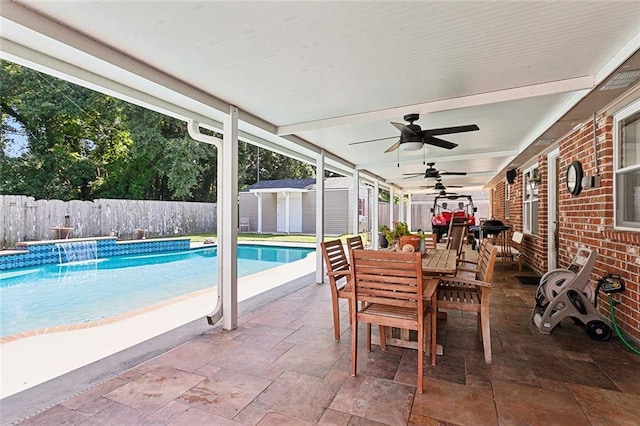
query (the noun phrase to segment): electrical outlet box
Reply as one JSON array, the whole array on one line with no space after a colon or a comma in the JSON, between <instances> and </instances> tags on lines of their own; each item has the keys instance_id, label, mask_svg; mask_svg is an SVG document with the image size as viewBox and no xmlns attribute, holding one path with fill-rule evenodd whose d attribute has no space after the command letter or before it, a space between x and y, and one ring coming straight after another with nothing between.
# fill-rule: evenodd
<instances>
[{"instance_id":1,"label":"electrical outlet box","mask_svg":"<svg viewBox=\"0 0 640 426\"><path fill-rule=\"evenodd\" d=\"M600 187L601 183L601 178L598 174L593 176L587 176L583 177L582 182L582 187L585 188L596 188Z\"/></svg>"}]
</instances>

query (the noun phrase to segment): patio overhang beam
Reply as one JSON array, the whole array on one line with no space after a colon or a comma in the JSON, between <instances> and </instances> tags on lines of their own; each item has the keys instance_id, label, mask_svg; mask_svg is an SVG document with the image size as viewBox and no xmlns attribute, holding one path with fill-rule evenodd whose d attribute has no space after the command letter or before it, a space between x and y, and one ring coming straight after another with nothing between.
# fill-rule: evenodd
<instances>
[{"instance_id":1,"label":"patio overhang beam","mask_svg":"<svg viewBox=\"0 0 640 426\"><path fill-rule=\"evenodd\" d=\"M417 113L421 114L458 109L529 98L595 88L594 76L586 75L558 81L554 81L514 88L454 98L399 107L312 121L281 126L277 128L277 134L281 136L333 127L352 125L361 123L395 119L409 113Z\"/></svg>"}]
</instances>

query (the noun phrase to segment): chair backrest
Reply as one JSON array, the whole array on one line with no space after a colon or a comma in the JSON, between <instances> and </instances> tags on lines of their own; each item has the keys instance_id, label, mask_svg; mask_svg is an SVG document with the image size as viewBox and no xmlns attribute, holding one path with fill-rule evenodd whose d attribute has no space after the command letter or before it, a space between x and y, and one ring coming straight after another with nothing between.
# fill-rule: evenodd
<instances>
[{"instance_id":1,"label":"chair backrest","mask_svg":"<svg viewBox=\"0 0 640 426\"><path fill-rule=\"evenodd\" d=\"M357 307L357 302L375 303L400 307L422 309L423 303L423 282L421 256L420 252L400 252L367 250L357 249L352 251L351 268L352 295Z\"/></svg>"},{"instance_id":2,"label":"chair backrest","mask_svg":"<svg viewBox=\"0 0 640 426\"><path fill-rule=\"evenodd\" d=\"M465 241L467 232L467 225L464 223L455 223L452 221L448 232L447 249L455 249L459 258L461 253L464 241Z\"/></svg>"},{"instance_id":3,"label":"chair backrest","mask_svg":"<svg viewBox=\"0 0 640 426\"><path fill-rule=\"evenodd\" d=\"M361 235L357 235L355 236L346 238L347 245L349 249L349 251L356 249L364 249L364 246Z\"/></svg>"},{"instance_id":4,"label":"chair backrest","mask_svg":"<svg viewBox=\"0 0 640 426\"><path fill-rule=\"evenodd\" d=\"M341 277L335 273L343 272L348 276L350 267L341 239L326 241L321 243L322 251L330 282L335 287L336 280Z\"/></svg>"},{"instance_id":5,"label":"chair backrest","mask_svg":"<svg viewBox=\"0 0 640 426\"><path fill-rule=\"evenodd\" d=\"M494 270L498 249L486 239L485 239L481 245L478 257L478 262L476 274L476 280L492 283L493 279Z\"/></svg>"},{"instance_id":6,"label":"chair backrest","mask_svg":"<svg viewBox=\"0 0 640 426\"><path fill-rule=\"evenodd\" d=\"M433 249L437 248L437 238L436 234L430 233L431 234L426 234L424 235L425 239L424 238L425 244L425 249Z\"/></svg>"},{"instance_id":7,"label":"chair backrest","mask_svg":"<svg viewBox=\"0 0 640 426\"><path fill-rule=\"evenodd\" d=\"M518 231L514 231L512 235L512 242L513 242L518 245L521 245L523 240L524 235L523 233Z\"/></svg>"}]
</instances>

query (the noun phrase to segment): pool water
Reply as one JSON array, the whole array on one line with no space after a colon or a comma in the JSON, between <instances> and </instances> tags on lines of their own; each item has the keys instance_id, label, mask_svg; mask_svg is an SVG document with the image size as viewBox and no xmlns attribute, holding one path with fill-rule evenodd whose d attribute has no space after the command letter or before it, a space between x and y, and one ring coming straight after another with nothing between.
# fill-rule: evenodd
<instances>
[{"instance_id":1,"label":"pool water","mask_svg":"<svg viewBox=\"0 0 640 426\"><path fill-rule=\"evenodd\" d=\"M213 287L217 284L217 248L206 248L179 252L127 256L63 265L50 264L37 267L15 269L0 274L0 336L6 336L29 330L94 321L115 316L200 290ZM238 249L238 276L242 277L302 259L315 250L304 248L289 248L253 245L240 245Z\"/></svg>"}]
</instances>

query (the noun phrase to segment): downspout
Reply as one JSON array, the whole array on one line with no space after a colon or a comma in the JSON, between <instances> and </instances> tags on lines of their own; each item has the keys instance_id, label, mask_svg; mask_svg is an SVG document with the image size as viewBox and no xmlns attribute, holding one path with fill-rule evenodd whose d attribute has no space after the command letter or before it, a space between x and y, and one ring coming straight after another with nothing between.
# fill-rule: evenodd
<instances>
[{"instance_id":1,"label":"downspout","mask_svg":"<svg viewBox=\"0 0 640 426\"><path fill-rule=\"evenodd\" d=\"M187 123L188 133L190 137L197 141L215 146L218 151L217 160L217 195L218 193L217 207L220 203L219 195L221 194L219 186L222 181L222 145L221 140L213 136L202 134L200 131L199 122L191 120ZM212 312L206 316L208 324L213 326L223 317L222 292L222 258L223 254L218 246L217 260L218 266L217 271L217 297L216 304ZM222 229L222 223L221 214L216 214L217 224L217 230Z\"/></svg>"}]
</instances>

